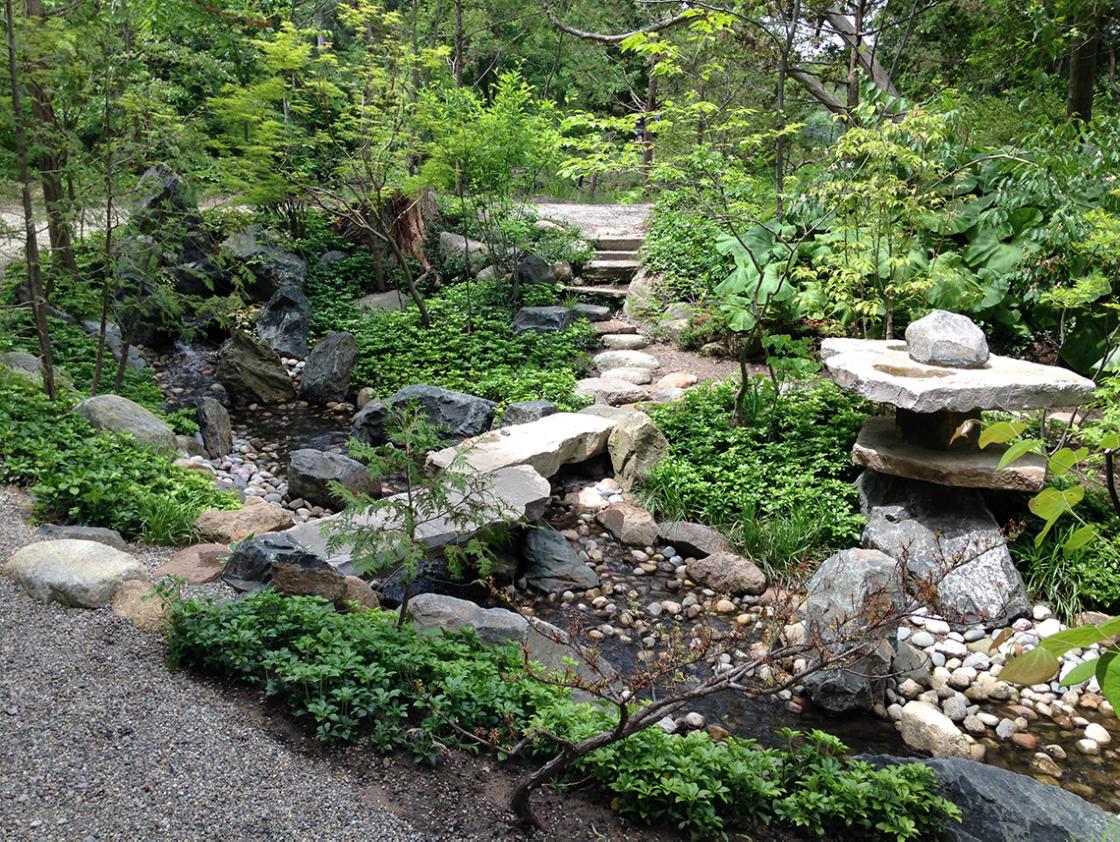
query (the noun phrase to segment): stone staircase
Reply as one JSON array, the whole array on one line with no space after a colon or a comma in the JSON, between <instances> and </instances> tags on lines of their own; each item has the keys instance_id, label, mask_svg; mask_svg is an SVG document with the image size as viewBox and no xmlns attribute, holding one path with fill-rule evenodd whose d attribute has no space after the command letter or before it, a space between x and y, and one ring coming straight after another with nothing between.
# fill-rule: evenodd
<instances>
[{"instance_id":1,"label":"stone staircase","mask_svg":"<svg viewBox=\"0 0 1120 842\"><path fill-rule=\"evenodd\" d=\"M595 257L585 265L578 281L567 286L567 291L581 295L621 300L625 299L631 282L640 268L639 252L644 241L644 236L635 232L600 233L595 240Z\"/></svg>"}]
</instances>

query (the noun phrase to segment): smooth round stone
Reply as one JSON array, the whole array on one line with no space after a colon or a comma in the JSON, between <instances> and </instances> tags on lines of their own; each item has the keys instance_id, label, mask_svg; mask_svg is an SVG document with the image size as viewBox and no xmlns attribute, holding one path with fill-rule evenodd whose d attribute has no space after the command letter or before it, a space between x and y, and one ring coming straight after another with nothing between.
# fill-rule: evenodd
<instances>
[{"instance_id":1,"label":"smooth round stone","mask_svg":"<svg viewBox=\"0 0 1120 842\"><path fill-rule=\"evenodd\" d=\"M910 640L911 644L919 648L925 649L934 645L935 641L932 635L926 631L918 631L911 636Z\"/></svg>"}]
</instances>

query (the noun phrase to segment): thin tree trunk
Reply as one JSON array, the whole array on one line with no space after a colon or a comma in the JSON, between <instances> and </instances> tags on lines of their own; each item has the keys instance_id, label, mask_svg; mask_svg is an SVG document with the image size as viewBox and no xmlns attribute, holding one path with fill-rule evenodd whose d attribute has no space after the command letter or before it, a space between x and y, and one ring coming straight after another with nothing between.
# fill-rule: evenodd
<instances>
[{"instance_id":1,"label":"thin tree trunk","mask_svg":"<svg viewBox=\"0 0 1120 842\"><path fill-rule=\"evenodd\" d=\"M1086 35L1071 49L1070 60L1067 111L1068 118L1089 122L1092 118L1094 94L1097 72L1097 59L1099 48L1099 28L1096 21L1086 21Z\"/></svg>"},{"instance_id":2,"label":"thin tree trunk","mask_svg":"<svg viewBox=\"0 0 1120 842\"><path fill-rule=\"evenodd\" d=\"M656 74L657 60L655 56L650 61L646 98L644 106L645 121L642 140L643 144L642 170L644 176L648 181L654 157L654 137L651 125L657 105L657 78Z\"/></svg>"},{"instance_id":3,"label":"thin tree trunk","mask_svg":"<svg viewBox=\"0 0 1120 842\"><path fill-rule=\"evenodd\" d=\"M30 170L28 163L28 147L22 111L22 102L16 55L16 45L14 15L12 0L5 0L6 24L10 80L16 142L17 161L22 190L22 200L25 225L28 284L40 351L44 390L52 401L56 398L55 378L48 325L46 319L46 302L44 297L37 237L35 229Z\"/></svg>"},{"instance_id":4,"label":"thin tree trunk","mask_svg":"<svg viewBox=\"0 0 1120 842\"><path fill-rule=\"evenodd\" d=\"M91 386L91 395L98 394L104 363L113 271L113 222L112 215L114 199L112 131L112 106L113 68L111 64L107 71L107 80L103 113L103 130L106 145L104 171L106 195L104 264L102 294L96 363Z\"/></svg>"}]
</instances>

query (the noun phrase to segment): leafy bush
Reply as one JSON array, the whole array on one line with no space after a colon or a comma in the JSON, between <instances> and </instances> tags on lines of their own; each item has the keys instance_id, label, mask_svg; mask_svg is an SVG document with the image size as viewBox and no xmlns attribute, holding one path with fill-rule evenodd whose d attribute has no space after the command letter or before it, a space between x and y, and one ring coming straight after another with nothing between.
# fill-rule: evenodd
<instances>
[{"instance_id":1,"label":"leafy bush","mask_svg":"<svg viewBox=\"0 0 1120 842\"><path fill-rule=\"evenodd\" d=\"M331 311L331 324L321 324L321 329L348 330L355 335L358 347L355 381L372 387L378 396L389 396L408 384L423 383L475 394L504 404L518 400L547 399L568 410L584 404L574 396L576 373L587 367L585 351L594 345L594 329L584 319L562 333L515 333L511 325L512 311L496 281L454 285L428 300L432 323L427 329L421 324L417 309L410 307L400 311L359 314L352 306L337 304Z\"/></svg>"},{"instance_id":2,"label":"leafy bush","mask_svg":"<svg viewBox=\"0 0 1120 842\"><path fill-rule=\"evenodd\" d=\"M397 627L394 614L379 612L340 614L326 601L315 597L287 597L266 590L234 602L172 601L168 628L169 664L253 684L314 727L316 738L329 742L368 739L381 752L406 747L420 760L434 762L439 745L456 744L477 751L478 743L463 740L448 722L501 746L541 728L563 739L574 741L609 727L614 719L602 709L572 700L570 692L525 676L520 649L514 644L497 649L483 645L471 630L455 635L426 635L409 626ZM843 759L844 745L826 734L790 735L791 750L760 749L751 741L732 738L719 745L703 732L681 737L653 727L586 755L571 772L573 777L588 778L614 795L617 809L649 823L670 823L697 839L725 838L727 829L772 822L795 826L818 837L835 838L857 832L871 839L931 839L946 817L959 818L959 810L936 795L933 771L920 764L876 770L865 763ZM538 737L532 748L538 755L551 755L556 748L547 737Z\"/></svg>"},{"instance_id":3,"label":"leafy bush","mask_svg":"<svg viewBox=\"0 0 1120 842\"><path fill-rule=\"evenodd\" d=\"M218 491L209 477L174 465L169 455L136 444L130 437L97 432L84 418L70 411L74 402L64 396L52 404L32 381L12 374L0 377L0 481L30 484L37 517L44 520L110 527L129 537L139 536L154 543L178 543L192 539L194 519L205 509L237 507L237 500L231 493Z\"/></svg>"},{"instance_id":4,"label":"leafy bush","mask_svg":"<svg viewBox=\"0 0 1120 842\"><path fill-rule=\"evenodd\" d=\"M795 388L775 400L774 387L768 379L759 378L751 392L750 423L736 426L733 417L737 380L694 388L678 403L652 409L653 416L670 443L670 455L656 466L645 490L651 505L668 517L698 519L736 536L749 554L776 569L804 560L812 553L854 544L863 525L851 480L855 477L849 455L864 416L858 401L828 382L811 388Z\"/></svg>"},{"instance_id":5,"label":"leafy bush","mask_svg":"<svg viewBox=\"0 0 1120 842\"><path fill-rule=\"evenodd\" d=\"M660 195L644 245L643 264L650 271L660 276L662 293L670 300L700 300L706 297L731 274L735 264L732 259L716 250L715 243L723 232L718 224L690 205L684 195L667 191Z\"/></svg>"}]
</instances>

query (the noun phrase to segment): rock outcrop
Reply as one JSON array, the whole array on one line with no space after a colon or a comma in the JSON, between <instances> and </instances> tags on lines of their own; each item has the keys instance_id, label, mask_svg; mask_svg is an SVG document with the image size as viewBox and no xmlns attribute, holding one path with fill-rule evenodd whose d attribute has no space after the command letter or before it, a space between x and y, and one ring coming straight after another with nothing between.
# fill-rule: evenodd
<instances>
[{"instance_id":1,"label":"rock outcrop","mask_svg":"<svg viewBox=\"0 0 1120 842\"><path fill-rule=\"evenodd\" d=\"M124 397L112 394L102 394L83 399L72 410L88 420L94 428L115 433L132 435L138 443L167 451L174 451L176 447L175 433L164 421L142 406Z\"/></svg>"}]
</instances>

